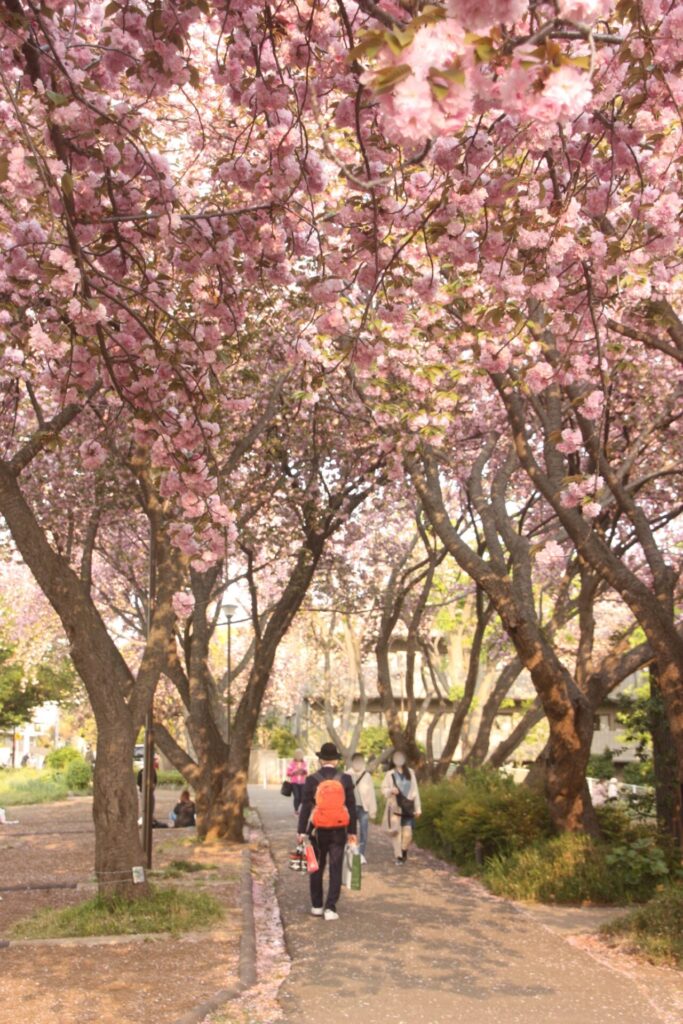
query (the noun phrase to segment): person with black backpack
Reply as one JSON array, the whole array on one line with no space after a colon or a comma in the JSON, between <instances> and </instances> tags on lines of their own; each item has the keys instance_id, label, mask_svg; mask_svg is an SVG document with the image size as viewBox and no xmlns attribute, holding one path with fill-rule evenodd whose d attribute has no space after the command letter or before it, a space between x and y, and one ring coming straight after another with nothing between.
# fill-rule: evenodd
<instances>
[{"instance_id":1,"label":"person with black backpack","mask_svg":"<svg viewBox=\"0 0 683 1024\"><path fill-rule=\"evenodd\" d=\"M407 766L405 754L400 751L394 751L392 758L393 769L387 772L382 783L381 790L386 800L382 824L392 837L396 865L406 864L408 849L412 841L414 822L421 814L421 805L419 789L415 772Z\"/></svg>"},{"instance_id":2,"label":"person with black backpack","mask_svg":"<svg viewBox=\"0 0 683 1024\"><path fill-rule=\"evenodd\" d=\"M341 890L343 859L347 841L354 844L356 837L356 811L353 781L349 775L339 771L338 766L341 756L334 743L326 742L317 754L320 761L320 769L306 778L298 823L298 839L301 844L309 836L318 862L318 870L309 874L311 903L311 914L329 921L338 919L337 906ZM323 899L323 874L329 862L329 873L327 897Z\"/></svg>"}]
</instances>

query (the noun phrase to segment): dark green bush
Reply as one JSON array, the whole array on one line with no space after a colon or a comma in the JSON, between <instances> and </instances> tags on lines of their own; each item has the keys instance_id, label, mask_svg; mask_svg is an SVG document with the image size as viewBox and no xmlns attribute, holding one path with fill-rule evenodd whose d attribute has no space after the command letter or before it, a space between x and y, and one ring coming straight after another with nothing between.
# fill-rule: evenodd
<instances>
[{"instance_id":1,"label":"dark green bush","mask_svg":"<svg viewBox=\"0 0 683 1024\"><path fill-rule=\"evenodd\" d=\"M275 725L270 732L270 745L278 754L281 758L291 757L296 749L300 745L296 737L291 730L284 726Z\"/></svg>"},{"instance_id":2,"label":"dark green bush","mask_svg":"<svg viewBox=\"0 0 683 1024\"><path fill-rule=\"evenodd\" d=\"M493 893L514 899L566 904L589 902L601 904L619 904L645 901L650 897L668 873L664 856L654 843L642 840L633 853L633 846L613 847L585 835L569 833L540 841L522 850L493 858L485 865L484 880Z\"/></svg>"},{"instance_id":3,"label":"dark green bush","mask_svg":"<svg viewBox=\"0 0 683 1024\"><path fill-rule=\"evenodd\" d=\"M88 790L92 781L92 772L90 767L81 756L70 759L66 768L65 779L67 785L71 791L76 792Z\"/></svg>"},{"instance_id":4,"label":"dark green bush","mask_svg":"<svg viewBox=\"0 0 683 1024\"><path fill-rule=\"evenodd\" d=\"M65 746L51 751L45 756L44 767L52 770L56 772L60 772L65 770L71 761L83 760L82 755L73 747L69 746Z\"/></svg>"},{"instance_id":5,"label":"dark green bush","mask_svg":"<svg viewBox=\"0 0 683 1024\"><path fill-rule=\"evenodd\" d=\"M517 850L551 833L551 823L545 800L535 791L515 784L512 780L492 770L479 769L440 783L422 787L422 817L416 822L415 839L418 844L456 862L463 871L475 868L475 849L478 844L484 858Z\"/></svg>"},{"instance_id":6,"label":"dark green bush","mask_svg":"<svg viewBox=\"0 0 683 1024\"><path fill-rule=\"evenodd\" d=\"M180 787L185 788L187 785L186 781L180 772L174 769L169 770L159 770L157 773L157 785L167 787Z\"/></svg>"},{"instance_id":7,"label":"dark green bush","mask_svg":"<svg viewBox=\"0 0 683 1024\"><path fill-rule=\"evenodd\" d=\"M629 812L627 805L620 802L610 802L595 808L601 832L605 841L609 843L618 843L630 840L636 836L636 827L633 817Z\"/></svg>"},{"instance_id":8,"label":"dark green bush","mask_svg":"<svg viewBox=\"0 0 683 1024\"><path fill-rule=\"evenodd\" d=\"M655 781L654 774L654 766L653 761L648 759L628 763L624 766L623 775L623 782L631 785L648 786L653 786Z\"/></svg>"},{"instance_id":9,"label":"dark green bush","mask_svg":"<svg viewBox=\"0 0 683 1024\"><path fill-rule=\"evenodd\" d=\"M602 753L590 755L588 762L586 775L589 777L603 780L611 778L615 773L615 767L613 757L613 753L608 749Z\"/></svg>"},{"instance_id":10,"label":"dark green bush","mask_svg":"<svg viewBox=\"0 0 683 1024\"><path fill-rule=\"evenodd\" d=\"M391 742L387 728L378 726L369 726L362 729L359 740L358 747L358 751L363 754L366 758L378 757L387 749L391 748Z\"/></svg>"}]
</instances>

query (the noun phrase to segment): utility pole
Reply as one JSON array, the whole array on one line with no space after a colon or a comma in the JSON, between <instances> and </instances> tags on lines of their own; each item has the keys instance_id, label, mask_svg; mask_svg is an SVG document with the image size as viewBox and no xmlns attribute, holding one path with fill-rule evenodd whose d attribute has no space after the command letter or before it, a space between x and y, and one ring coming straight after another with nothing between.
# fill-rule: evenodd
<instances>
[{"instance_id":1,"label":"utility pole","mask_svg":"<svg viewBox=\"0 0 683 1024\"><path fill-rule=\"evenodd\" d=\"M226 718L227 724L226 737L229 746L231 737L231 695L232 673L231 642L231 626L232 618L238 608L234 604L226 603L223 607L227 620L227 635L226 668L227 673L226 686Z\"/></svg>"}]
</instances>

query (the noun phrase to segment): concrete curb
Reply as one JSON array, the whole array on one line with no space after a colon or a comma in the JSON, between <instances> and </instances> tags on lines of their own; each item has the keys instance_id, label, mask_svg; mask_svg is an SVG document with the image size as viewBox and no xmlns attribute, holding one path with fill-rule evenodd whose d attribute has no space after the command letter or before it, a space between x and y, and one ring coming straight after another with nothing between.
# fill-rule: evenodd
<instances>
[{"instance_id":1,"label":"concrete curb","mask_svg":"<svg viewBox=\"0 0 683 1024\"><path fill-rule=\"evenodd\" d=\"M254 914L251 853L247 845L242 852L241 888L240 901L242 916L242 928L240 940L239 975L239 984L229 989L219 990L202 1003L188 1011L181 1017L176 1019L172 1024L199 1024L209 1014L219 1009L232 1000L238 997L255 984L257 980L256 955L256 930Z\"/></svg>"},{"instance_id":2,"label":"concrete curb","mask_svg":"<svg viewBox=\"0 0 683 1024\"><path fill-rule=\"evenodd\" d=\"M257 969L256 964L257 954L256 931L253 896L251 852L247 845L242 853L241 894L242 924L242 930L240 942L240 964L239 969L240 987L243 991L255 985L257 980Z\"/></svg>"}]
</instances>

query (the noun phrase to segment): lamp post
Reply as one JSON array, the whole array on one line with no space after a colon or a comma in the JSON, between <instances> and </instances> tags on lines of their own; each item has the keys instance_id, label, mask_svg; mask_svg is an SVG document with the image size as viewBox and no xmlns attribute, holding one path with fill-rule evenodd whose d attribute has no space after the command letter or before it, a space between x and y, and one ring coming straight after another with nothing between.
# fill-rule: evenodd
<instances>
[{"instance_id":1,"label":"lamp post","mask_svg":"<svg viewBox=\"0 0 683 1024\"><path fill-rule=\"evenodd\" d=\"M147 870L152 868L154 792L154 746L153 695L145 717L145 744L141 793L142 797L142 844L145 855ZM152 616L156 597L156 550L153 524L150 520L149 549L149 583L146 625L146 637L148 642L151 635Z\"/></svg>"},{"instance_id":2,"label":"lamp post","mask_svg":"<svg viewBox=\"0 0 683 1024\"><path fill-rule=\"evenodd\" d=\"M231 688L232 676L231 653L231 626L232 618L237 610L237 606L231 603L227 603L222 606L227 618L227 639L226 662L227 679L226 694L226 712L227 728L226 735L227 743L230 744L231 734Z\"/></svg>"}]
</instances>

